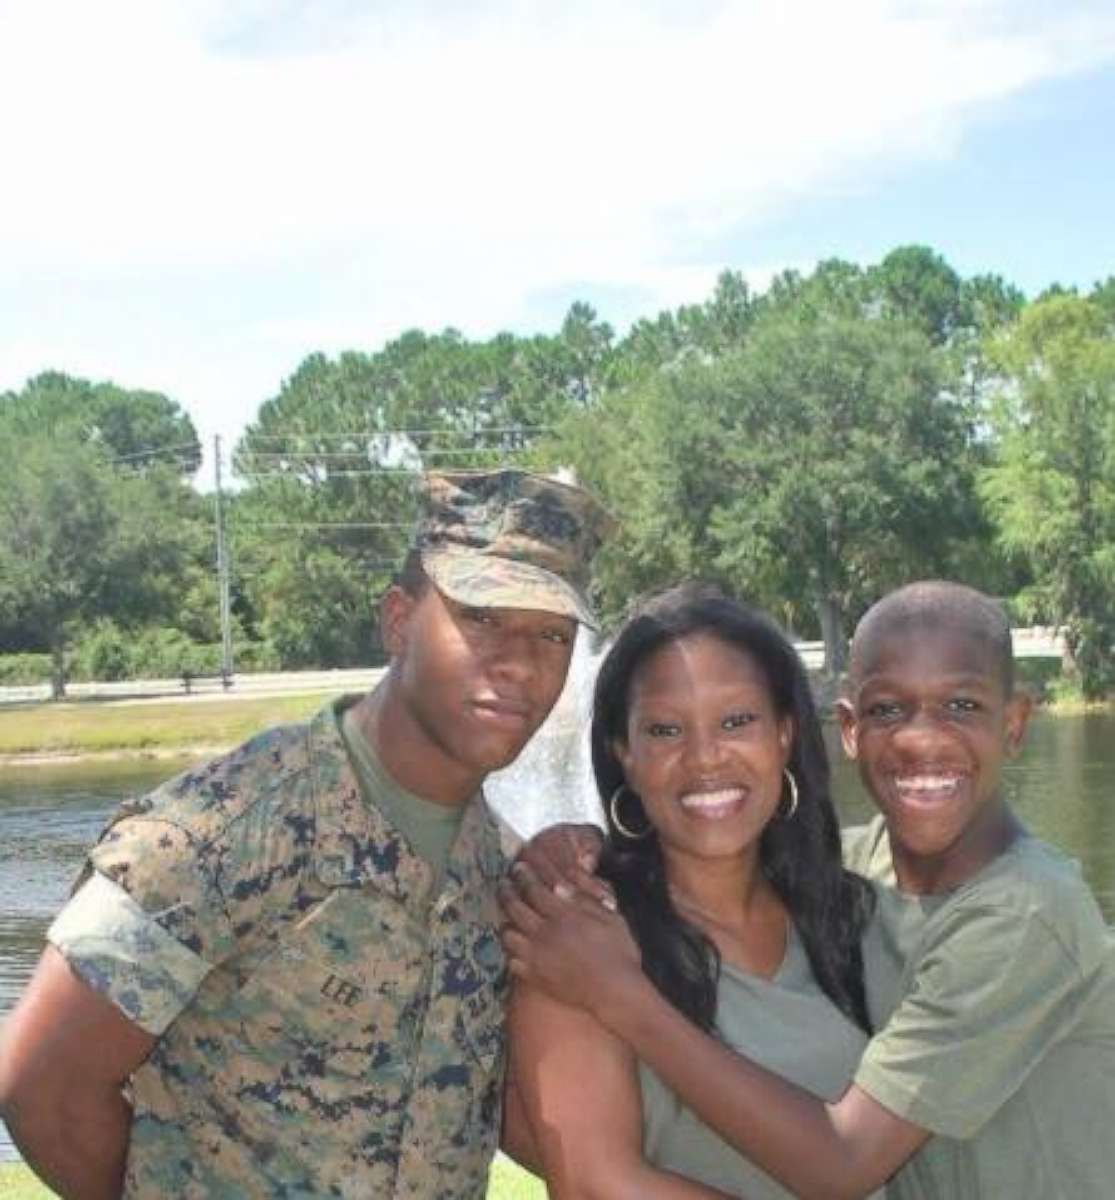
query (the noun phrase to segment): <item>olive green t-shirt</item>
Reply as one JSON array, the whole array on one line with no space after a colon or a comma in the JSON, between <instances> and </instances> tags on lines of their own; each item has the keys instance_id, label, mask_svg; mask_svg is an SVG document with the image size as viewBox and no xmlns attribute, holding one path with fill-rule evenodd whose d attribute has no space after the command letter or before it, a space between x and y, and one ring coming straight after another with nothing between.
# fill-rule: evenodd
<instances>
[{"instance_id":1,"label":"olive green t-shirt","mask_svg":"<svg viewBox=\"0 0 1115 1200\"><path fill-rule=\"evenodd\" d=\"M799 937L791 930L784 961L770 980L724 964L719 981L716 1034L731 1048L826 1100L838 1100L850 1083L867 1037L832 1004L815 980ZM648 1066L638 1064L643 1107L644 1157L655 1165L748 1200L792 1200L792 1194L730 1146L696 1117Z\"/></svg>"},{"instance_id":2,"label":"olive green t-shirt","mask_svg":"<svg viewBox=\"0 0 1115 1200\"><path fill-rule=\"evenodd\" d=\"M889 1110L936 1135L895 1175L887 1195L898 1200L1106 1200L1115 1195L1115 942L1075 864L1053 848L1026 834L962 886L941 896L907 896L896 890L886 828L880 819L846 836L847 864L879 882L877 914L863 942L869 1003L877 1033L866 1050L854 1082Z\"/></svg>"},{"instance_id":3,"label":"olive green t-shirt","mask_svg":"<svg viewBox=\"0 0 1115 1200\"><path fill-rule=\"evenodd\" d=\"M415 853L433 868L435 877L431 897L438 894L451 847L460 829L466 806L456 807L437 804L409 792L396 783L382 766L374 749L363 734L355 717L355 707L347 707L341 715L341 731L353 770L365 802L376 808L396 830L404 836Z\"/></svg>"}]
</instances>

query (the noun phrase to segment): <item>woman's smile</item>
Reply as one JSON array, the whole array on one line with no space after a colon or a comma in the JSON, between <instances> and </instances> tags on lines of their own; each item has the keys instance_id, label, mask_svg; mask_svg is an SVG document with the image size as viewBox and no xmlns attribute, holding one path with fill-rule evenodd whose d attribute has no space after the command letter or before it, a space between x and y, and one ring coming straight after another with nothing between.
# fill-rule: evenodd
<instances>
[{"instance_id":1,"label":"woman's smile","mask_svg":"<svg viewBox=\"0 0 1115 1200\"><path fill-rule=\"evenodd\" d=\"M765 672L748 652L707 633L696 633L665 645L644 661L631 684L627 740L616 748L630 787L640 797L648 820L657 829L665 855L696 855L702 858L757 854L761 832L773 817L780 799L791 728L776 712Z\"/></svg>"},{"instance_id":2,"label":"woman's smile","mask_svg":"<svg viewBox=\"0 0 1115 1200\"><path fill-rule=\"evenodd\" d=\"M717 821L726 819L741 811L745 806L749 790L739 786L722 786L713 789L701 788L685 792L679 798L680 805L689 814L703 820Z\"/></svg>"}]
</instances>

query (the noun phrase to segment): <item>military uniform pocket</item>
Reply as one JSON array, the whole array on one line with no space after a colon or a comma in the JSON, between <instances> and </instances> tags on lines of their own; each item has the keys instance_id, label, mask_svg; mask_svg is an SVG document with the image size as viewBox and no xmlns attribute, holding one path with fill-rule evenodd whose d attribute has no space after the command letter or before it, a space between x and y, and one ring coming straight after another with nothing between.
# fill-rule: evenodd
<instances>
[{"instance_id":1,"label":"military uniform pocket","mask_svg":"<svg viewBox=\"0 0 1115 1200\"><path fill-rule=\"evenodd\" d=\"M355 1080L386 1079L404 1071L410 1014L423 973L422 946L404 929L381 919L354 895L335 893L314 915L284 936L282 942L254 966L234 997L241 1034L251 1052L264 1054L324 1077L336 1075Z\"/></svg>"}]
</instances>

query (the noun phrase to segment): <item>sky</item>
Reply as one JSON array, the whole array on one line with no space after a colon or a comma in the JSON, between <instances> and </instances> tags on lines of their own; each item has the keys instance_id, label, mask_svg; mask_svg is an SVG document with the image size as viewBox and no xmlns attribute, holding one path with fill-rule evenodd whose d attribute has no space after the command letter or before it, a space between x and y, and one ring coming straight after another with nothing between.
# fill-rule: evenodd
<instances>
[{"instance_id":1,"label":"sky","mask_svg":"<svg viewBox=\"0 0 1115 1200\"><path fill-rule=\"evenodd\" d=\"M572 301L586 300L621 333L635 318L706 298L723 268L739 270L759 289L778 271L835 256L866 264L911 241L934 247L963 275L997 272L1032 296L1054 281L1086 288L1115 271L1115 3L1102 0L410 0L0 0L0 393L47 369L164 392L189 412L207 449L200 485L210 484L214 434L228 452L245 426L310 352L374 351L409 328L457 328L470 337L555 331Z\"/></svg>"}]
</instances>

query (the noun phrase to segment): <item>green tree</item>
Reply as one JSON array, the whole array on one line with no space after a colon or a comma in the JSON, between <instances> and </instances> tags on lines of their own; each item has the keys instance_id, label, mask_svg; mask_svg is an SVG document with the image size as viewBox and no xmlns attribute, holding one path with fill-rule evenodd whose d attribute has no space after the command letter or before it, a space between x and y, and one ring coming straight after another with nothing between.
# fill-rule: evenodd
<instances>
[{"instance_id":1,"label":"green tree","mask_svg":"<svg viewBox=\"0 0 1115 1200\"><path fill-rule=\"evenodd\" d=\"M1097 283L1088 297L1102 312L1109 332L1115 332L1115 276L1109 276L1104 280Z\"/></svg>"},{"instance_id":2,"label":"green tree","mask_svg":"<svg viewBox=\"0 0 1115 1200\"><path fill-rule=\"evenodd\" d=\"M592 409L569 414L546 448L550 460L573 466L580 482L591 488L618 519L618 528L602 549L594 564L601 614L609 624L620 617L631 598L691 576L711 577L714 552L707 543L707 517L720 493L715 467L717 416L706 408L709 395L689 386L693 370L686 368L645 374L625 386L609 389Z\"/></svg>"},{"instance_id":3,"label":"green tree","mask_svg":"<svg viewBox=\"0 0 1115 1200\"><path fill-rule=\"evenodd\" d=\"M567 459L621 519L620 531L598 561L606 614L615 617L632 596L694 574L723 582L800 629L819 628L825 641L827 671L843 669L848 618L881 592L912 575L943 574L967 540L986 532L975 493L969 408L956 394L955 361L908 322L875 317L855 299L863 283L857 272L835 262L826 266L818 283L786 278L779 300L756 319L742 348L717 358L689 356L607 392L590 412L571 415L559 432L553 456Z\"/></svg>"},{"instance_id":4,"label":"green tree","mask_svg":"<svg viewBox=\"0 0 1115 1200\"><path fill-rule=\"evenodd\" d=\"M969 533L978 520L973 487L967 414L950 390L947 359L934 350L924 334L904 323L860 318L839 318L802 322L780 316L756 331L746 353L721 365L719 385L728 417L719 465L727 497L712 515L712 536L719 546L717 563L741 588L758 579L767 595L804 596L815 610L825 646L825 670L834 675L844 668L848 618L858 608L900 580L943 572L954 542Z\"/></svg>"},{"instance_id":5,"label":"green tree","mask_svg":"<svg viewBox=\"0 0 1115 1200\"><path fill-rule=\"evenodd\" d=\"M177 621L182 598L191 588L185 574L212 571L212 519L203 502L184 482L200 465L200 445L192 422L176 403L160 393L142 389L127 390L110 383L94 383L49 370L29 380L21 390L0 395L0 439L26 444L49 439L61 446L84 447L114 478L104 482L112 494L117 530L134 548L143 547L142 555L132 558L134 570L118 574L111 587L88 608L91 615L120 622L126 629L147 618L171 625ZM16 620L9 626L0 619L0 641L10 646L42 645L41 624ZM70 634L78 634L78 623L70 622ZM122 488L128 491L126 503L121 500Z\"/></svg>"},{"instance_id":6,"label":"green tree","mask_svg":"<svg viewBox=\"0 0 1115 1200\"><path fill-rule=\"evenodd\" d=\"M65 682L64 654L67 636L76 621L95 617L111 582L108 562L90 548L107 545L116 530L118 520L111 501L110 484L99 456L90 449L12 438L3 443L3 471L6 482L0 493L0 607L10 618L33 630L52 655L52 693L56 699L64 695Z\"/></svg>"},{"instance_id":7,"label":"green tree","mask_svg":"<svg viewBox=\"0 0 1115 1200\"><path fill-rule=\"evenodd\" d=\"M894 249L876 266L868 272L868 285L881 301L882 315L909 322L919 328L934 345L947 344L963 321L962 284L959 276L940 254L925 246L909 245Z\"/></svg>"},{"instance_id":8,"label":"green tree","mask_svg":"<svg viewBox=\"0 0 1115 1200\"><path fill-rule=\"evenodd\" d=\"M719 356L743 345L763 302L752 293L744 277L738 272L725 270L719 276L712 296L705 303L685 305L672 312L662 312L655 317L638 319L616 350L610 377L618 377L626 382L691 355L706 359Z\"/></svg>"},{"instance_id":9,"label":"green tree","mask_svg":"<svg viewBox=\"0 0 1115 1200\"><path fill-rule=\"evenodd\" d=\"M260 628L266 641L277 650L284 667L331 667L373 662L380 660L374 599L358 566L328 548L297 546L280 554L265 571Z\"/></svg>"},{"instance_id":10,"label":"green tree","mask_svg":"<svg viewBox=\"0 0 1115 1200\"><path fill-rule=\"evenodd\" d=\"M0 394L0 428L10 436L57 436L104 448L106 458L122 471L141 473L168 467L177 473L191 476L200 465L201 449L193 422L177 403L160 393L144 390L127 390L110 383L93 383L50 370L28 381L21 391Z\"/></svg>"},{"instance_id":11,"label":"green tree","mask_svg":"<svg viewBox=\"0 0 1115 1200\"><path fill-rule=\"evenodd\" d=\"M1103 305L1068 293L1054 293L1028 307L995 344L994 352L1005 378L990 414L998 437L996 461L984 474L982 488L998 523L998 537L1006 550L1029 561L1035 580L1021 598L1032 614L1064 627L1067 648L1066 665L1090 699L1115 686L1115 340Z\"/></svg>"},{"instance_id":12,"label":"green tree","mask_svg":"<svg viewBox=\"0 0 1115 1200\"><path fill-rule=\"evenodd\" d=\"M593 404L611 357L612 332L587 305L573 305L558 335L524 339L503 333L485 342L469 342L452 329L434 336L411 330L376 354L346 353L335 359L311 355L263 407L236 449L235 468L246 485L231 506L229 525L237 609L246 626L269 637L291 662L306 663L315 646L333 664L337 654L367 654L367 622L332 642L318 628L311 598L284 574L291 561L316 563L321 569L306 575L347 591L353 579L371 596L383 591L408 542L415 512L414 484L419 469L492 466L513 461L541 468L552 465L537 453L537 441L565 412ZM275 609L276 570L291 608L280 618ZM294 628L303 623L305 638Z\"/></svg>"},{"instance_id":13,"label":"green tree","mask_svg":"<svg viewBox=\"0 0 1115 1200\"><path fill-rule=\"evenodd\" d=\"M111 469L99 450L80 442L21 437L4 439L0 455L0 597L0 624L19 623L52 657L52 693L57 699L65 694L65 650L76 629L103 616L132 622L159 609L172 585L179 549L159 486L140 476L123 477Z\"/></svg>"}]
</instances>

